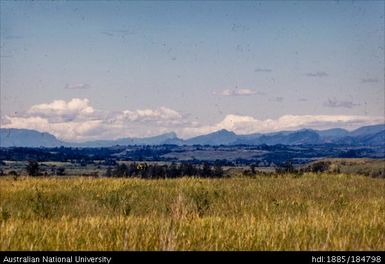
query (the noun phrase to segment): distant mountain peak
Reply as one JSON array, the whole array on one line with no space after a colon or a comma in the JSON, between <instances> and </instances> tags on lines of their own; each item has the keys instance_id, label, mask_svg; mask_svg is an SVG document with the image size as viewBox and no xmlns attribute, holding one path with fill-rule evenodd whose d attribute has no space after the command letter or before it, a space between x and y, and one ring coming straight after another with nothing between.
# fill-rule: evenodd
<instances>
[{"instance_id":1,"label":"distant mountain peak","mask_svg":"<svg viewBox=\"0 0 385 264\"><path fill-rule=\"evenodd\" d=\"M53 135L49 133L45 132L40 132L35 130L27 129L5 128L0 128L0 147L11 147L15 146L30 147L53 147L65 145L66 143L59 140Z\"/></svg>"},{"instance_id":2,"label":"distant mountain peak","mask_svg":"<svg viewBox=\"0 0 385 264\"><path fill-rule=\"evenodd\" d=\"M119 145L160 145L165 144L188 145L233 145L240 144L257 145L262 144L273 145L278 144L291 145L332 143L337 144L360 145L385 145L384 139L385 131L385 124L378 124L380 125L365 126L350 132L340 128L335 128L324 130L316 130L305 128L293 131L280 131L272 133L261 134L257 133L246 135L238 135L231 131L225 129L221 129L205 135L202 135L185 140L178 138L176 132L169 132L155 136L142 138L124 138L113 140L98 140L79 143L69 142L64 142L49 133L28 129L0 128L0 147L58 147L62 146L85 147L109 147Z\"/></svg>"},{"instance_id":3,"label":"distant mountain peak","mask_svg":"<svg viewBox=\"0 0 385 264\"><path fill-rule=\"evenodd\" d=\"M174 132L167 132L169 133L165 133L158 136L161 136L169 138L177 138L177 134Z\"/></svg>"},{"instance_id":4,"label":"distant mountain peak","mask_svg":"<svg viewBox=\"0 0 385 264\"><path fill-rule=\"evenodd\" d=\"M225 129L222 129L205 135L201 135L196 137L191 138L185 141L187 144L192 145L196 144L205 145L217 145L226 144L226 145L234 143L237 139L237 135L233 132Z\"/></svg>"},{"instance_id":5,"label":"distant mountain peak","mask_svg":"<svg viewBox=\"0 0 385 264\"><path fill-rule=\"evenodd\" d=\"M221 129L219 130L218 130L214 132L210 133L212 134L216 134L231 135L237 135L232 131L230 131L225 129Z\"/></svg>"},{"instance_id":6,"label":"distant mountain peak","mask_svg":"<svg viewBox=\"0 0 385 264\"><path fill-rule=\"evenodd\" d=\"M354 136L362 136L371 134L372 135L381 132L385 130L385 124L377 124L379 125L365 126L361 127L352 131L351 134Z\"/></svg>"}]
</instances>

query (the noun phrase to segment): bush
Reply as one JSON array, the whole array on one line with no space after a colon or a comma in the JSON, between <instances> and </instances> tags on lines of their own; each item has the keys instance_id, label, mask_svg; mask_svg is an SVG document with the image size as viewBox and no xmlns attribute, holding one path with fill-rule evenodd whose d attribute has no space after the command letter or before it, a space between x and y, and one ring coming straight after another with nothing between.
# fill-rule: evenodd
<instances>
[{"instance_id":1,"label":"bush","mask_svg":"<svg viewBox=\"0 0 385 264\"><path fill-rule=\"evenodd\" d=\"M316 162L312 164L310 168L311 170L311 172L315 172L316 173L328 171L331 164L330 162L326 161L318 161L320 162Z\"/></svg>"},{"instance_id":2,"label":"bush","mask_svg":"<svg viewBox=\"0 0 385 264\"><path fill-rule=\"evenodd\" d=\"M65 174L65 168L63 167L58 167L56 170L56 175L59 176L64 176Z\"/></svg>"},{"instance_id":3,"label":"bush","mask_svg":"<svg viewBox=\"0 0 385 264\"><path fill-rule=\"evenodd\" d=\"M278 167L276 169L276 173L291 173L295 172L295 169L292 163L293 162L287 161L286 162L282 164Z\"/></svg>"},{"instance_id":4,"label":"bush","mask_svg":"<svg viewBox=\"0 0 385 264\"><path fill-rule=\"evenodd\" d=\"M27 172L29 176L38 176L39 174L39 165L37 161L31 160L29 162L28 160L28 165L26 167Z\"/></svg>"},{"instance_id":5,"label":"bush","mask_svg":"<svg viewBox=\"0 0 385 264\"><path fill-rule=\"evenodd\" d=\"M12 170L8 172L8 175L11 176L18 176L18 173L14 170Z\"/></svg>"}]
</instances>

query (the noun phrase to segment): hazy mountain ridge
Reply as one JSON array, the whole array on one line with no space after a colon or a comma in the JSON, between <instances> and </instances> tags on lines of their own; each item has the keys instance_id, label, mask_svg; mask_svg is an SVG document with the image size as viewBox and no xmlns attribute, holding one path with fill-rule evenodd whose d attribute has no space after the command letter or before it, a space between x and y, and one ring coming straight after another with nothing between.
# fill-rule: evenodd
<instances>
[{"instance_id":1,"label":"hazy mountain ridge","mask_svg":"<svg viewBox=\"0 0 385 264\"><path fill-rule=\"evenodd\" d=\"M244 135L238 135L233 132L224 129L211 133L184 140L177 137L177 135L173 132L152 137L142 138L124 138L113 140L102 140L90 141L79 143L61 141L54 136L48 133L25 129L0 128L0 147L58 147L62 146L69 147L107 147L119 145L160 145L164 144L187 145L235 145L239 144L250 145L261 145L259 144L274 145L278 144L289 145L320 144L328 143L337 144L360 145L385 145L385 124L375 125L362 127L350 132L346 130L339 128L324 130L302 129L294 131L283 131L263 134L259 133Z\"/></svg>"},{"instance_id":2,"label":"hazy mountain ridge","mask_svg":"<svg viewBox=\"0 0 385 264\"><path fill-rule=\"evenodd\" d=\"M204 135L199 136L195 137L185 140L185 144L188 145L222 145L220 144L226 145L234 143L237 140L238 136L233 132L223 129L218 131Z\"/></svg>"},{"instance_id":3,"label":"hazy mountain ridge","mask_svg":"<svg viewBox=\"0 0 385 264\"><path fill-rule=\"evenodd\" d=\"M89 141L81 143L76 144L77 146L82 147L107 147L117 145L150 145L171 144L175 144L173 143L165 143L168 142L173 142L173 140L178 140L177 135L173 132L169 132L171 133L167 133L160 135L152 137L142 138L122 138L114 140L103 140Z\"/></svg>"},{"instance_id":4,"label":"hazy mountain ridge","mask_svg":"<svg viewBox=\"0 0 385 264\"><path fill-rule=\"evenodd\" d=\"M48 147L67 146L68 143L58 140L54 135L44 132L40 132L35 130L25 129L1 128L0 129L0 147L10 147L14 146L27 147L41 147L39 146Z\"/></svg>"}]
</instances>

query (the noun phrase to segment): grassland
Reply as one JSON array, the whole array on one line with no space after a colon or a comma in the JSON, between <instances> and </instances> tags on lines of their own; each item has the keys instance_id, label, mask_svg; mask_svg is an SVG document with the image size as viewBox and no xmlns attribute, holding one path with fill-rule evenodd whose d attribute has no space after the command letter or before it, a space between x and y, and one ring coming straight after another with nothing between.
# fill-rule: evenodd
<instances>
[{"instance_id":1,"label":"grassland","mask_svg":"<svg viewBox=\"0 0 385 264\"><path fill-rule=\"evenodd\" d=\"M324 159L309 163L301 167L306 170L306 168L311 168L318 164L318 170L322 167L322 171L325 172L333 173L356 174L363 175L372 177L376 177L385 178L385 160L381 159L354 158L348 158L350 159L342 158L331 158L327 159Z\"/></svg>"},{"instance_id":2,"label":"grassland","mask_svg":"<svg viewBox=\"0 0 385 264\"><path fill-rule=\"evenodd\" d=\"M334 174L316 174L308 173L301 176L295 175L273 176L238 177L223 179L196 179L186 178L167 180L116 179L75 177L52 178L8 177L0 177L0 250L385 250L385 180L356 175Z\"/></svg>"}]
</instances>

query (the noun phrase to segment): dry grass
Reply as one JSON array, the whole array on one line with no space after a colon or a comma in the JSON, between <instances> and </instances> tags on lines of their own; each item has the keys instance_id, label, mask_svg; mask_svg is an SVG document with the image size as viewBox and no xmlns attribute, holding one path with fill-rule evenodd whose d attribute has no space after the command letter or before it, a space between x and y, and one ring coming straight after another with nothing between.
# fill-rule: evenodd
<instances>
[{"instance_id":1,"label":"dry grass","mask_svg":"<svg viewBox=\"0 0 385 264\"><path fill-rule=\"evenodd\" d=\"M385 180L358 176L321 174L306 174L300 177L291 176L219 179L191 179L160 180L72 178L22 178L15 180L9 177L0 177L0 250L385 250Z\"/></svg>"}]
</instances>

